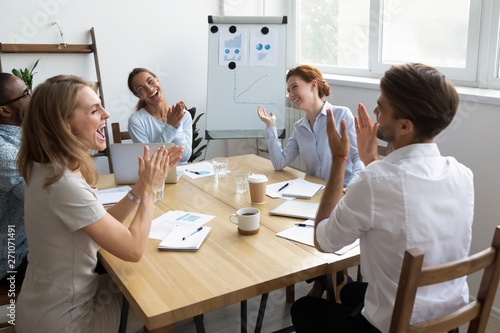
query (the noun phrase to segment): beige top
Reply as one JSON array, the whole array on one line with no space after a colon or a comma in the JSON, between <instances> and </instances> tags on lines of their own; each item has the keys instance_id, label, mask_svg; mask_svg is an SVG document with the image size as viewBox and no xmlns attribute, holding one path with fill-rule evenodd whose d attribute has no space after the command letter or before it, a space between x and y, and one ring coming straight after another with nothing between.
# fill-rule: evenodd
<instances>
[{"instance_id":1,"label":"beige top","mask_svg":"<svg viewBox=\"0 0 500 333\"><path fill-rule=\"evenodd\" d=\"M30 252L28 258L29 263L25 279L18 299L16 332L58 332L68 330L74 332L86 331L78 329L81 323L82 328L90 326L94 315L94 298L97 288L97 276L94 270L96 265L99 246L81 229L103 217L106 212L87 183L78 175L67 170L61 179L44 189L43 184L48 173L48 169L39 164L34 163L25 193L25 226Z\"/></svg>"}]
</instances>

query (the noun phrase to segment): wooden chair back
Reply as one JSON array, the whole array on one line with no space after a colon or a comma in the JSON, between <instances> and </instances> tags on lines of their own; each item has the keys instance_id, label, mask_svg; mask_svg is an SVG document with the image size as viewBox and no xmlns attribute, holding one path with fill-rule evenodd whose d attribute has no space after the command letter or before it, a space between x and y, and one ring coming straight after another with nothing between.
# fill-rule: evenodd
<instances>
[{"instance_id":1,"label":"wooden chair back","mask_svg":"<svg viewBox=\"0 0 500 333\"><path fill-rule=\"evenodd\" d=\"M380 157L384 157L386 156L394 150L393 146L390 144L389 144L386 146L380 145L380 143L377 147L377 150Z\"/></svg>"},{"instance_id":2,"label":"wooden chair back","mask_svg":"<svg viewBox=\"0 0 500 333\"><path fill-rule=\"evenodd\" d=\"M130 135L128 131L121 131L120 128L120 124L118 123L113 123L111 124L112 128L113 138L114 143L122 143L122 140L127 140L131 139Z\"/></svg>"},{"instance_id":3,"label":"wooden chair back","mask_svg":"<svg viewBox=\"0 0 500 333\"><path fill-rule=\"evenodd\" d=\"M444 264L422 267L424 255L420 250L415 248L406 251L403 262L390 329L390 333L415 332L446 332L454 329L470 321L468 332L471 333L475 332L480 333L484 332L490 313L500 277L500 226L496 226L491 247L462 259ZM471 274L484 268L484 271L476 300L462 307L447 315L422 322L410 324L417 288L423 286L440 283Z\"/></svg>"}]
</instances>

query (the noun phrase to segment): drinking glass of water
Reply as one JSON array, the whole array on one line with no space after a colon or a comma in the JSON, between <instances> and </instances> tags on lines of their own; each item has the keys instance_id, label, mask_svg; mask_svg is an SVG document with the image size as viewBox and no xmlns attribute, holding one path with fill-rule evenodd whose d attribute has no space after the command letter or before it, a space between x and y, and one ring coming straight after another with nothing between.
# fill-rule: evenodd
<instances>
[{"instance_id":1,"label":"drinking glass of water","mask_svg":"<svg viewBox=\"0 0 500 333\"><path fill-rule=\"evenodd\" d=\"M248 193L249 189L248 177L251 173L248 171L236 171L234 175L234 179L235 183L236 193L242 194L243 193Z\"/></svg>"},{"instance_id":2,"label":"drinking glass of water","mask_svg":"<svg viewBox=\"0 0 500 333\"><path fill-rule=\"evenodd\" d=\"M227 175L228 158L224 157L219 157L221 158L216 158L212 159L213 168L214 168L215 177L218 178L225 178Z\"/></svg>"}]
</instances>

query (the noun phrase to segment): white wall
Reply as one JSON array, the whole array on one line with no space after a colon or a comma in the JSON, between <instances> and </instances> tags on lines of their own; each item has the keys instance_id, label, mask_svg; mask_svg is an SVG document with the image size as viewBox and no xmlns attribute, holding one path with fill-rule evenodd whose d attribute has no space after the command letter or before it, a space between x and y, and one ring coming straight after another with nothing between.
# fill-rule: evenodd
<instances>
[{"instance_id":1,"label":"white wall","mask_svg":"<svg viewBox=\"0 0 500 333\"><path fill-rule=\"evenodd\" d=\"M457 160L470 168L474 174L475 196L475 214L473 227L471 253L476 253L490 245L495 227L500 224L500 148L500 133L497 128L500 123L500 100L494 101L479 102L481 98L472 94L460 94L461 102L456 116L447 129L436 138L441 154L448 156L454 156ZM332 94L329 99L334 104L348 106L356 116L358 103L364 103L372 117L379 91L377 87L357 88L332 84ZM475 274L469 278L470 294L476 296L480 280L480 275ZM500 317L500 290L497 292L492 313ZM453 228L451 224L449 233L453 233ZM493 105L488 103L498 103Z\"/></svg>"},{"instance_id":2,"label":"white wall","mask_svg":"<svg viewBox=\"0 0 500 333\"><path fill-rule=\"evenodd\" d=\"M4 43L59 43L57 28L50 25L50 17L54 17L64 30L67 44L90 43L90 27L95 29L106 110L111 114L108 124L119 121L122 128L126 128L129 115L133 112L137 100L127 89L127 76L134 67L147 67L159 76L168 101L172 103L183 99L188 107L196 106L198 113L205 111L206 95L206 86L208 15L220 15L219 1L193 0L180 1L166 0L145 1L119 0L106 1L46 0L32 1L24 0L14 1L0 0L0 41ZM76 74L91 80L96 80L93 57L89 55L16 55L2 54L3 71L9 71L13 68L30 67L39 56L41 58L34 77L34 86L42 82L47 78L57 74ZM204 118L201 122L204 128Z\"/></svg>"},{"instance_id":3,"label":"white wall","mask_svg":"<svg viewBox=\"0 0 500 333\"><path fill-rule=\"evenodd\" d=\"M172 102L184 100L189 107L196 105L198 112L205 112L207 69L208 15L221 15L224 9L225 15L288 15L291 20L287 0L248 1L238 0L227 1L223 9L219 0L154 0L138 1L126 0L88 1L64 0L0 0L0 43L58 43L57 29L48 22L53 15L64 30L67 43L90 43L89 29L95 26L106 107L111 116L108 123L119 121L124 129L137 101L128 90L126 82L129 71L135 67L148 67L159 76L168 100ZM498 145L500 140L497 128L500 123L499 101L478 98L473 94L465 96L456 119L437 140L443 155L452 155L471 168L475 176L476 205L471 252L476 252L490 244L494 227L499 224L500 208L500 157ZM93 57L86 55L49 55L43 54L35 76L35 85L56 74L69 73L79 75L91 80L95 79ZM374 109L378 92L376 85L365 85L361 88L340 82L333 81L331 100L336 104L348 106L355 114L359 102L364 103L370 111ZM256 152L256 140L215 140L208 145L207 158ZM15 68L31 66L38 56L28 55L4 55L1 60L5 71ZM474 276L470 278L471 294L475 295L479 283L478 278ZM500 291L493 306L500 310ZM199 132L204 133L203 117Z\"/></svg>"}]
</instances>

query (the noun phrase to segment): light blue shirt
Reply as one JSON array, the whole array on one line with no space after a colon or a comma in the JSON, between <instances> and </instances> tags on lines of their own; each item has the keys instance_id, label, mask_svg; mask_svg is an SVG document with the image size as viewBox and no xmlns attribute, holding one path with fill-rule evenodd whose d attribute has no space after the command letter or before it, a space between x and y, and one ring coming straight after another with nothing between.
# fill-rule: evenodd
<instances>
[{"instance_id":1,"label":"light blue shirt","mask_svg":"<svg viewBox=\"0 0 500 333\"><path fill-rule=\"evenodd\" d=\"M299 120L294 124L294 130L285 147L282 150L280 140L277 135L276 127L272 126L266 128L265 135L273 167L277 170L281 170L288 165L300 155L304 160L306 167L306 172L311 175L326 181L329 177L331 165L331 151L329 146L326 128L327 117L326 110L331 109L334 116L337 129L340 131L340 123L342 119L346 120L347 129L350 142L350 152L348 156L349 163L346 165L345 172L344 186L346 186L354 179L355 179L364 166L358 155L357 142L354 123L354 118L350 110L346 107L334 106L326 101L314 124L314 132L312 131L309 123L306 117Z\"/></svg>"},{"instance_id":2,"label":"light blue shirt","mask_svg":"<svg viewBox=\"0 0 500 333\"><path fill-rule=\"evenodd\" d=\"M128 122L128 131L134 143L172 143L178 146L183 146L184 150L181 161L181 163L187 163L192 153L192 119L190 114L187 110L179 126L175 128L167 123L159 121L156 119L144 109L140 109L131 115Z\"/></svg>"},{"instance_id":3,"label":"light blue shirt","mask_svg":"<svg viewBox=\"0 0 500 333\"><path fill-rule=\"evenodd\" d=\"M24 223L24 195L25 185L24 180L18 173L16 162L21 140L21 127L8 125L0 124L0 166L0 272L0 280L7 275L7 271L15 271L22 261L28 255L28 244L26 239ZM15 250L9 253L9 246L15 243ZM8 232L9 226L13 226L11 232Z\"/></svg>"}]
</instances>

